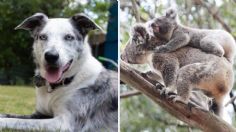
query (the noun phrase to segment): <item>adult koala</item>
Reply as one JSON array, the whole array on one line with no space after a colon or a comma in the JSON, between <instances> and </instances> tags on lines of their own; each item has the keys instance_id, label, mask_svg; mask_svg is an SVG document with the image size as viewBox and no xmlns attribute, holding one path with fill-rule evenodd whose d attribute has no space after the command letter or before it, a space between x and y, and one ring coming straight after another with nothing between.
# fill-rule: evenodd
<instances>
[{"instance_id":1,"label":"adult koala","mask_svg":"<svg viewBox=\"0 0 236 132\"><path fill-rule=\"evenodd\" d=\"M167 89L177 88L177 96L173 99L176 101L180 101L184 103L188 103L191 94L191 90L195 88L200 89L208 96L213 98L214 104L214 112L222 118L226 118L223 115L224 111L223 104L225 98L229 93L232 89L234 80L233 73L233 67L231 63L225 58L216 56L212 54L208 54L198 49L186 46L170 53L154 53L152 50L158 45L162 45L166 43L162 40L162 41L156 37L150 36L143 25L135 25L132 30L132 38L126 47L121 55L121 59L128 63L135 64L139 64L148 63L153 69L156 73L159 73L162 78Z\"/></svg>"}]
</instances>

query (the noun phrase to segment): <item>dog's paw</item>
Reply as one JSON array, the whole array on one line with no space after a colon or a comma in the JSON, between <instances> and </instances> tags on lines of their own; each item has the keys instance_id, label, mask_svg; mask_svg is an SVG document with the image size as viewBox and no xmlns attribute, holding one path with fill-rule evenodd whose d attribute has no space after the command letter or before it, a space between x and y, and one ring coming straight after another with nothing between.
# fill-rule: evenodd
<instances>
[{"instance_id":1,"label":"dog's paw","mask_svg":"<svg viewBox=\"0 0 236 132\"><path fill-rule=\"evenodd\" d=\"M0 118L6 118L7 116L7 114L0 114Z\"/></svg>"}]
</instances>

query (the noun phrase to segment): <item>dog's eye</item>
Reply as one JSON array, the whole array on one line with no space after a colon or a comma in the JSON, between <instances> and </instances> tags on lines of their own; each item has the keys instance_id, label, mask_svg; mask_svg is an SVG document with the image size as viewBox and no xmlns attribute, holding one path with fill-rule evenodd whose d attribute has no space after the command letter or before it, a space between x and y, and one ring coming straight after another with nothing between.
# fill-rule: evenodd
<instances>
[{"instance_id":1,"label":"dog's eye","mask_svg":"<svg viewBox=\"0 0 236 132\"><path fill-rule=\"evenodd\" d=\"M41 40L45 40L44 41L48 39L47 35L45 34L41 34L40 36L39 34L39 39Z\"/></svg>"},{"instance_id":2,"label":"dog's eye","mask_svg":"<svg viewBox=\"0 0 236 132\"><path fill-rule=\"evenodd\" d=\"M68 34L66 35L65 35L64 39L68 41L70 41L74 40L74 36L73 36L69 34Z\"/></svg>"}]
</instances>

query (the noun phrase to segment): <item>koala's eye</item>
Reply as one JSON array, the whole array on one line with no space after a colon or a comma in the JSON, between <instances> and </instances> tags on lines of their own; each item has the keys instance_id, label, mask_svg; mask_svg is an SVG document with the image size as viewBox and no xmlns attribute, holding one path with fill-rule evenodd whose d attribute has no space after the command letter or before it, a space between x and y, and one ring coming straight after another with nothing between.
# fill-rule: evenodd
<instances>
[{"instance_id":1,"label":"koala's eye","mask_svg":"<svg viewBox=\"0 0 236 132\"><path fill-rule=\"evenodd\" d=\"M157 19L157 22L161 22L163 20L161 19Z\"/></svg>"},{"instance_id":2,"label":"koala's eye","mask_svg":"<svg viewBox=\"0 0 236 132\"><path fill-rule=\"evenodd\" d=\"M40 34L39 37L40 40L46 41L48 38L49 37L45 34Z\"/></svg>"},{"instance_id":3,"label":"koala's eye","mask_svg":"<svg viewBox=\"0 0 236 132\"><path fill-rule=\"evenodd\" d=\"M71 41L75 39L75 37L74 36L70 34L66 34L64 37L65 40L67 41Z\"/></svg>"}]
</instances>

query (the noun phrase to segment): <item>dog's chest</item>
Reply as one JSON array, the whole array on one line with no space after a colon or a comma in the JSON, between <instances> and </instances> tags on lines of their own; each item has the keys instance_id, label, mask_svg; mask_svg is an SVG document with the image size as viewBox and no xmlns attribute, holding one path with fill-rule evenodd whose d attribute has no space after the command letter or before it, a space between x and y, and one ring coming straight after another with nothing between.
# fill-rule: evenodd
<instances>
[{"instance_id":1,"label":"dog's chest","mask_svg":"<svg viewBox=\"0 0 236 132\"><path fill-rule=\"evenodd\" d=\"M48 91L46 87L39 87L41 88L37 88L36 93L36 110L41 113L44 114L53 116L59 113L65 112L66 109L65 108L66 102L73 96L73 92L72 91L70 92L66 91L67 87L60 88L56 89L50 93Z\"/></svg>"}]
</instances>

